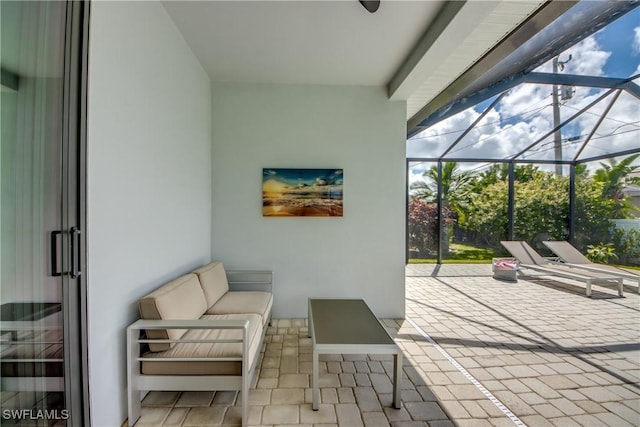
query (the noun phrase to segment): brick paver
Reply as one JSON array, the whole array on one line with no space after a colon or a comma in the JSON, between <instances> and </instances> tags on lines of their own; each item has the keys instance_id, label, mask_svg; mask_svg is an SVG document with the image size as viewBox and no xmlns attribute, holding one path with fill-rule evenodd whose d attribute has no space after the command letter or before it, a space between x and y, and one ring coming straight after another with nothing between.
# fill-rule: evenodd
<instances>
[{"instance_id":1,"label":"brick paver","mask_svg":"<svg viewBox=\"0 0 640 427\"><path fill-rule=\"evenodd\" d=\"M613 288L594 287L593 298L584 296L584 285L563 279L529 278L513 283L493 280L489 266L467 265L442 265L435 275L433 265L409 265L407 269L407 317L413 320L439 345L523 422L529 425L570 425L595 426L640 425L640 301L636 287L625 286L625 298L619 298ZM438 374L447 376L448 371L432 372L442 385L445 381ZM442 395L440 399L462 398L454 393L449 396ZM490 408L487 403L478 401L480 409Z\"/></svg>"}]
</instances>

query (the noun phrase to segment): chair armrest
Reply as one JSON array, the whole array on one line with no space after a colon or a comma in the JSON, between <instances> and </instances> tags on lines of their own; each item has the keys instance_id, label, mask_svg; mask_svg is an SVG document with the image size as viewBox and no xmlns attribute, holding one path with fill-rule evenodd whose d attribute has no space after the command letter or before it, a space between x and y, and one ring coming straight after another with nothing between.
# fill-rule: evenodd
<instances>
[{"instance_id":1,"label":"chair armrest","mask_svg":"<svg viewBox=\"0 0 640 427\"><path fill-rule=\"evenodd\" d=\"M147 320L141 319L127 327L127 339L128 353L129 357L138 361L146 360L153 361L165 360L166 361L200 361L223 360L244 360L247 358L249 345L248 340L249 320L237 319L195 319L183 320L179 319L173 320ZM243 346L242 357L192 358L179 358L173 357L169 358L147 359L140 357L140 344L148 344L151 343L207 343L211 344L220 343L239 343ZM140 334L140 330L149 330L151 329L197 329L242 330L242 336L234 339L224 338L213 338L191 339L182 338L172 339L148 339Z\"/></svg>"},{"instance_id":2,"label":"chair armrest","mask_svg":"<svg viewBox=\"0 0 640 427\"><path fill-rule=\"evenodd\" d=\"M170 320L152 320L140 319L129 326L128 329L136 330L149 329L248 329L249 324L249 320L237 319L194 319L184 320L180 319Z\"/></svg>"}]
</instances>

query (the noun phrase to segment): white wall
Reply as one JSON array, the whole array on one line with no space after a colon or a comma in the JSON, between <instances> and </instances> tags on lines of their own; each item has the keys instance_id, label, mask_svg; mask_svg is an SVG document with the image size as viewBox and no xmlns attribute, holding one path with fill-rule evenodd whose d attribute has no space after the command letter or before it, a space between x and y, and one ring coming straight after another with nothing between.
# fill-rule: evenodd
<instances>
[{"instance_id":1,"label":"white wall","mask_svg":"<svg viewBox=\"0 0 640 427\"><path fill-rule=\"evenodd\" d=\"M272 269L275 275L274 294L274 317L306 317L307 297L363 297L377 315L387 317L404 317L405 155L405 103L388 101L382 88L360 87L298 86L214 84L212 90L213 192L212 255L230 268L252 267ZM344 216L340 218L288 218L262 217L261 183L263 167L318 168L344 168Z\"/></svg>"},{"instance_id":2,"label":"white wall","mask_svg":"<svg viewBox=\"0 0 640 427\"><path fill-rule=\"evenodd\" d=\"M210 86L208 77L159 2L98 2L92 2L90 34L88 145L88 286L90 390L92 425L97 426L120 426L126 416L125 327L138 317L136 299L160 284L210 260L211 208Z\"/></svg>"}]
</instances>

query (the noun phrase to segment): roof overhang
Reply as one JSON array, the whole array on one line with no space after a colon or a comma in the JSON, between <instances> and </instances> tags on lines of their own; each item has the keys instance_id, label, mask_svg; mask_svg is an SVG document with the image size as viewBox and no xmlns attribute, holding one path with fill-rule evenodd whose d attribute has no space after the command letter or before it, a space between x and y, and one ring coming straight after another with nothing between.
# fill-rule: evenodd
<instances>
[{"instance_id":1,"label":"roof overhang","mask_svg":"<svg viewBox=\"0 0 640 427\"><path fill-rule=\"evenodd\" d=\"M456 112L461 111L460 107L468 108L518 84L541 76L532 74L526 77L535 68L557 55L568 47L594 33L616 19L638 6L638 2L622 2L563 1L547 3L540 8L523 23L497 44L488 53L475 63L444 89L424 104L420 111L409 119L407 131L409 137ZM627 90L636 97L637 86L631 83ZM566 76L568 80L577 78L583 80L587 78L583 76ZM610 82L602 82L602 87L611 87ZM585 86L597 86L592 79ZM541 83L552 83L547 76Z\"/></svg>"},{"instance_id":2,"label":"roof overhang","mask_svg":"<svg viewBox=\"0 0 640 427\"><path fill-rule=\"evenodd\" d=\"M391 81L388 88L390 99L400 99L407 100L407 118L415 121L426 105L461 78L470 74L479 63L488 63L487 54L495 50L495 46L501 43L505 48L500 52L493 52L492 62L514 50L504 40L533 15L555 18L573 4L572 2L559 2L563 5L550 7L551 3L540 1L476 1L456 2L445 2L436 18L430 25Z\"/></svg>"}]
</instances>

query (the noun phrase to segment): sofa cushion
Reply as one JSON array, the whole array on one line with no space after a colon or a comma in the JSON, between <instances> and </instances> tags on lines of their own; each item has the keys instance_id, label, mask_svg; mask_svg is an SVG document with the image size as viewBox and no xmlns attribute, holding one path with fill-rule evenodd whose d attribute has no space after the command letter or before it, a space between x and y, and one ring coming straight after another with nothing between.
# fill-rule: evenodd
<instances>
[{"instance_id":1,"label":"sofa cushion","mask_svg":"<svg viewBox=\"0 0 640 427\"><path fill-rule=\"evenodd\" d=\"M242 375L242 361L188 361L172 362L163 360L171 357L176 358L236 357L242 357L242 343L178 343L172 348L163 352L153 352L145 354L141 369L143 374L160 375ZM204 315L201 319L234 319L249 320L248 336L249 340L249 367L253 364L258 354L262 335L262 324L260 316L256 314L231 314L227 315ZM188 339L242 339L242 330L194 329L188 331L183 338Z\"/></svg>"},{"instance_id":2,"label":"sofa cushion","mask_svg":"<svg viewBox=\"0 0 640 427\"><path fill-rule=\"evenodd\" d=\"M212 262L194 271L199 280L206 298L207 307L213 306L229 289L226 273L223 264L220 262Z\"/></svg>"},{"instance_id":3,"label":"sofa cushion","mask_svg":"<svg viewBox=\"0 0 640 427\"><path fill-rule=\"evenodd\" d=\"M198 279L195 274L188 274L167 283L139 300L140 315L142 319L153 320L198 319L203 315L207 308L206 300ZM161 330L147 330L147 338L152 339L178 339L184 335L186 329L163 329ZM174 346L174 343L162 343L158 344L150 344L151 351L165 351Z\"/></svg>"},{"instance_id":4,"label":"sofa cushion","mask_svg":"<svg viewBox=\"0 0 640 427\"><path fill-rule=\"evenodd\" d=\"M262 325L265 325L269 320L269 316L274 298L270 292L250 291L230 291L223 295L213 306L208 309L206 313L215 315L220 314L254 313L259 314L262 318Z\"/></svg>"}]
</instances>

